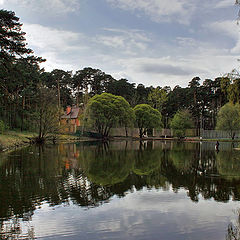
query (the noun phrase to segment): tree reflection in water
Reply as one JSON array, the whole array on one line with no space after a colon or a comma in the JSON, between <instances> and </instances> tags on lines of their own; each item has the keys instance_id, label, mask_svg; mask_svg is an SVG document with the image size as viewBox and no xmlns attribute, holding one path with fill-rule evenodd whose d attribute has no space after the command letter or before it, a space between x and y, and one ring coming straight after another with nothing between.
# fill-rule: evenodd
<instances>
[{"instance_id":1,"label":"tree reflection in water","mask_svg":"<svg viewBox=\"0 0 240 240\"><path fill-rule=\"evenodd\" d=\"M13 216L9 221L5 221L5 222L1 220L0 223L0 239L4 240L11 239L36 239L35 236L35 234L33 226L30 225L30 222L31 218L26 218L24 217L23 221L26 222L28 222L27 232L25 233L23 233L21 226L21 220L19 217L15 216Z\"/></svg>"},{"instance_id":2,"label":"tree reflection in water","mask_svg":"<svg viewBox=\"0 0 240 240\"><path fill-rule=\"evenodd\" d=\"M237 212L237 216L238 216L235 222L234 223L230 223L228 226L226 238L226 240L239 240L240 238L240 211L239 209L235 212Z\"/></svg>"},{"instance_id":3,"label":"tree reflection in water","mask_svg":"<svg viewBox=\"0 0 240 240\"><path fill-rule=\"evenodd\" d=\"M129 191L140 190L144 188L169 190L170 186L176 193L180 189L185 188L192 201L198 201L200 196L206 199L214 199L225 203L228 199L239 200L240 194L240 153L232 150L226 152L221 151L217 154L214 150L198 143L193 144L152 142L141 143L137 142L115 142L108 144L92 143L64 144L41 147L31 147L10 153L7 159L0 159L0 219L2 239L14 239L15 234L21 234L19 219L30 220L36 209L47 203L51 206L73 203L87 209L98 206L109 201L113 196L124 197ZM29 224L28 239L34 236L34 231Z\"/></svg>"}]
</instances>

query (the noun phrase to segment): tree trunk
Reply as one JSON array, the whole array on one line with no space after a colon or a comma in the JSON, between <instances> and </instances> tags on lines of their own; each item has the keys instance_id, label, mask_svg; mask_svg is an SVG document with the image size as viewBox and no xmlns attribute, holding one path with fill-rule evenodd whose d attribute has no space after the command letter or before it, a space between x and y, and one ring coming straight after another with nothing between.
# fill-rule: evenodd
<instances>
[{"instance_id":1,"label":"tree trunk","mask_svg":"<svg viewBox=\"0 0 240 240\"><path fill-rule=\"evenodd\" d=\"M61 107L60 109L61 105L61 101L60 92L60 83L58 79L57 83L58 87L57 85L58 89L58 113L59 117L58 115L59 119L59 123L58 123L60 127L61 121L60 111Z\"/></svg>"},{"instance_id":2,"label":"tree trunk","mask_svg":"<svg viewBox=\"0 0 240 240\"><path fill-rule=\"evenodd\" d=\"M21 121L21 131L23 131L23 130L24 126L23 128L24 122L24 117L25 103L25 96L23 96L22 99L22 108Z\"/></svg>"},{"instance_id":3,"label":"tree trunk","mask_svg":"<svg viewBox=\"0 0 240 240\"><path fill-rule=\"evenodd\" d=\"M60 83L58 79L57 84L57 86L58 90L57 88L58 92L58 106L60 110Z\"/></svg>"},{"instance_id":4,"label":"tree trunk","mask_svg":"<svg viewBox=\"0 0 240 240\"><path fill-rule=\"evenodd\" d=\"M125 125L125 129L126 137L128 137L128 130L126 126Z\"/></svg>"},{"instance_id":5,"label":"tree trunk","mask_svg":"<svg viewBox=\"0 0 240 240\"><path fill-rule=\"evenodd\" d=\"M143 132L144 134L143 129L144 128L139 128L139 135L141 139L143 136Z\"/></svg>"},{"instance_id":6,"label":"tree trunk","mask_svg":"<svg viewBox=\"0 0 240 240\"><path fill-rule=\"evenodd\" d=\"M40 111L39 127L39 137L37 138L41 139L42 135L42 108Z\"/></svg>"},{"instance_id":7,"label":"tree trunk","mask_svg":"<svg viewBox=\"0 0 240 240\"><path fill-rule=\"evenodd\" d=\"M76 105L78 108L79 104L79 86L77 86L77 92Z\"/></svg>"}]
</instances>

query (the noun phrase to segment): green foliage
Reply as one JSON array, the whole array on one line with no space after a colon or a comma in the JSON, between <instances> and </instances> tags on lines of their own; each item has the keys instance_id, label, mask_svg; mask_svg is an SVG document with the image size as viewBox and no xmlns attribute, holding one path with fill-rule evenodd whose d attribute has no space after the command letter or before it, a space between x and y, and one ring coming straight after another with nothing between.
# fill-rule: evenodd
<instances>
[{"instance_id":1,"label":"green foliage","mask_svg":"<svg viewBox=\"0 0 240 240\"><path fill-rule=\"evenodd\" d=\"M135 97L135 105L140 104L142 104L147 103L148 97L149 92L151 91L150 87L147 87L147 88L142 84L138 84L136 90L135 89L136 94L134 95L137 95L133 97Z\"/></svg>"},{"instance_id":2,"label":"green foliage","mask_svg":"<svg viewBox=\"0 0 240 240\"><path fill-rule=\"evenodd\" d=\"M15 16L15 12L4 10L0 10L0 47L1 45L0 54L0 82L1 80L0 89L0 116L10 128L24 128L24 122L26 122L26 108L30 113L31 109L31 105L34 101L34 97L36 92L36 82L39 81L40 71L38 63L44 61L44 59L33 56L33 51L27 47L27 44L25 40L25 33L21 30L22 25L19 21L19 18ZM26 103L28 99L28 105Z\"/></svg>"},{"instance_id":3,"label":"green foliage","mask_svg":"<svg viewBox=\"0 0 240 240\"><path fill-rule=\"evenodd\" d=\"M163 105L167 100L167 92L163 89L160 88L162 87L158 87L156 88L151 90L151 91L148 96L148 101L151 106L155 109L159 110L161 113L163 106Z\"/></svg>"},{"instance_id":4,"label":"green foliage","mask_svg":"<svg viewBox=\"0 0 240 240\"><path fill-rule=\"evenodd\" d=\"M1 49L0 53L0 57L1 61L10 61L18 55L28 54L32 52L32 50L26 48L25 37L24 38L25 33L21 31L21 27L22 25L23 24L19 23L19 18L15 16L14 12L1 9L0 12L0 31L1 35L0 42Z\"/></svg>"},{"instance_id":5,"label":"green foliage","mask_svg":"<svg viewBox=\"0 0 240 240\"><path fill-rule=\"evenodd\" d=\"M239 95L240 87L240 74L238 70L237 69L233 69L230 73L226 74L226 76L222 77L221 82L221 88L224 95L228 100L228 101L234 103L232 104L239 103L240 103L240 93Z\"/></svg>"},{"instance_id":6,"label":"green foliage","mask_svg":"<svg viewBox=\"0 0 240 240\"><path fill-rule=\"evenodd\" d=\"M172 118L177 111L181 108L187 108L189 103L186 98L188 95L188 91L190 90L186 88L182 88L178 85L174 87L172 91L168 94L168 98L166 104L166 111L169 117Z\"/></svg>"},{"instance_id":7,"label":"green foliage","mask_svg":"<svg viewBox=\"0 0 240 240\"><path fill-rule=\"evenodd\" d=\"M0 53L0 64L2 64L7 68L9 67L6 65L13 63L15 60L20 59L24 59L30 62L35 63L42 61L44 60L41 58L36 57L32 55L33 51L31 49L27 48L27 45L25 37L25 32L23 32L21 28L22 26L23 25L19 22L19 18L17 17L13 11L9 11L1 9L0 10L0 44L1 48Z\"/></svg>"},{"instance_id":8,"label":"green foliage","mask_svg":"<svg viewBox=\"0 0 240 240\"><path fill-rule=\"evenodd\" d=\"M55 89L57 90L58 100L58 107L61 108L61 106L67 107L65 106L70 105L72 105L71 95L71 91L69 88L69 87L71 83L71 72L58 69L54 69L49 75L46 80L45 82L48 87L51 88Z\"/></svg>"},{"instance_id":9,"label":"green foliage","mask_svg":"<svg viewBox=\"0 0 240 240\"><path fill-rule=\"evenodd\" d=\"M229 80L230 82L226 89L227 91L227 97L230 102L235 104L236 103L240 103L240 93L239 95L240 89L240 79L238 75L238 78L234 78L231 80Z\"/></svg>"},{"instance_id":10,"label":"green foliage","mask_svg":"<svg viewBox=\"0 0 240 240\"><path fill-rule=\"evenodd\" d=\"M151 107L150 105L146 104L140 104L136 106L135 106L133 110L134 110L137 125L139 129L139 134L141 139L142 138L147 129L157 128L161 128L163 126L162 123L162 118L161 113L157 110Z\"/></svg>"},{"instance_id":11,"label":"green foliage","mask_svg":"<svg viewBox=\"0 0 240 240\"><path fill-rule=\"evenodd\" d=\"M217 125L216 129L219 130L223 130L228 131L230 136L233 138L234 138L235 133L234 133L235 131L240 129L240 105L238 104L226 103L219 111L217 117Z\"/></svg>"},{"instance_id":12,"label":"green foliage","mask_svg":"<svg viewBox=\"0 0 240 240\"><path fill-rule=\"evenodd\" d=\"M110 75L105 73L99 69L94 69L90 67L88 67L81 70L79 70L73 75L72 80L72 87L76 92L75 97L76 95L76 100L77 104L82 103L86 104L82 95L89 93L91 97L92 96L106 92L114 94L116 93L109 90L114 82L116 82L116 80ZM88 92L89 88L90 86L90 92ZM117 94L115 95L119 95L123 96L121 94Z\"/></svg>"},{"instance_id":13,"label":"green foliage","mask_svg":"<svg viewBox=\"0 0 240 240\"><path fill-rule=\"evenodd\" d=\"M120 96L116 96L108 93L104 93L100 95L96 95L90 99L87 107L86 114L85 118L90 125L94 127L103 137L108 137L109 132L112 127L117 126L129 126L134 118L134 114L128 102L124 98Z\"/></svg>"},{"instance_id":14,"label":"green foliage","mask_svg":"<svg viewBox=\"0 0 240 240\"><path fill-rule=\"evenodd\" d=\"M119 79L121 80L116 80L109 83L107 88L107 92L112 94L115 95L124 97L128 102L132 104L133 100L134 102L135 88L135 84L133 84L129 83L127 79Z\"/></svg>"},{"instance_id":15,"label":"green foliage","mask_svg":"<svg viewBox=\"0 0 240 240\"><path fill-rule=\"evenodd\" d=\"M131 83L126 79L115 80L111 75L105 73L101 70L88 67L79 70L74 74L70 71L64 71L60 69L56 69L49 73L39 68L39 63L45 60L33 55L33 51L27 47L25 34L22 30L22 25L14 12L5 10L0 10L0 47L0 113L0 117L11 129L18 128L22 130L29 130L32 126L30 119L38 104L38 86L41 82L46 88L57 90L57 96L58 108L74 104L81 105L85 108L89 97L106 92L125 98L132 106L149 103L152 107L160 111L164 120L165 127L168 127L169 123L168 119L172 118L178 110L184 108L189 109L194 119L196 128L200 128L200 120L205 129L213 129L216 125L217 110L229 100L234 103L240 102L240 75L238 71L234 70L224 78L216 78L215 80L207 79L200 86L200 77L195 77L190 81L188 87L184 88L177 86L172 90L168 87L146 87L142 84ZM132 121L133 113L127 109L128 114L123 118L119 118L108 121L112 125L116 125L129 126Z\"/></svg>"},{"instance_id":16,"label":"green foliage","mask_svg":"<svg viewBox=\"0 0 240 240\"><path fill-rule=\"evenodd\" d=\"M187 110L180 110L182 111L178 111L174 116L170 124L171 129L175 130L174 131L174 135L175 135L180 138L185 136L186 129L194 127L193 126L192 117L189 111Z\"/></svg>"},{"instance_id":17,"label":"green foliage","mask_svg":"<svg viewBox=\"0 0 240 240\"><path fill-rule=\"evenodd\" d=\"M228 94L228 89L231 83L230 78L228 77L222 77L220 83L221 89L224 95L227 96Z\"/></svg>"}]
</instances>

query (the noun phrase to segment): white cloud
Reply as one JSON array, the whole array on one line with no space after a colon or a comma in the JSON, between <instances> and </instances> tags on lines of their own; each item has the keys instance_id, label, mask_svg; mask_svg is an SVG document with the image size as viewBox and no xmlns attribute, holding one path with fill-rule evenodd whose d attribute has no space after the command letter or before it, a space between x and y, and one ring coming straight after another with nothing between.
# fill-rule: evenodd
<instances>
[{"instance_id":1,"label":"white cloud","mask_svg":"<svg viewBox=\"0 0 240 240\"><path fill-rule=\"evenodd\" d=\"M234 2L231 0L222 0L218 2L215 6L215 8L223 8L233 6Z\"/></svg>"},{"instance_id":2,"label":"white cloud","mask_svg":"<svg viewBox=\"0 0 240 240\"><path fill-rule=\"evenodd\" d=\"M134 29L126 30L120 29L108 28L104 28L104 30L112 33L121 34L129 37L130 38L134 38L142 41L149 42L150 40L150 38L145 35L147 34L143 33L145 32L140 30Z\"/></svg>"},{"instance_id":3,"label":"white cloud","mask_svg":"<svg viewBox=\"0 0 240 240\"><path fill-rule=\"evenodd\" d=\"M127 79L129 79L137 84L142 83L147 86L151 85L156 86L169 86L173 87L177 85L184 87L190 82L193 77L198 76L203 80L207 78L215 79L217 77L222 76L234 68L237 68L238 64L237 59L226 49L219 50L209 47L207 48L204 43L202 47L200 42L199 47L188 52L177 53L179 54L175 56L158 57L154 56L148 57L124 58L115 63L121 66L121 72L118 71L118 77L123 73L127 74Z\"/></svg>"},{"instance_id":4,"label":"white cloud","mask_svg":"<svg viewBox=\"0 0 240 240\"><path fill-rule=\"evenodd\" d=\"M55 15L56 14L61 14L69 12L73 12L79 9L80 5L80 1L78 0L50 0L52 1L46 0L8 0L8 4L9 3L27 8L27 9L31 9L31 11L34 11L43 13L50 12ZM0 0L0 1L4 1L2 0Z\"/></svg>"},{"instance_id":5,"label":"white cloud","mask_svg":"<svg viewBox=\"0 0 240 240\"><path fill-rule=\"evenodd\" d=\"M96 223L96 228L103 231L107 229L117 233L122 239L126 238L127 239L133 236L137 239L144 236L147 239L151 239L151 236L158 236L158 239L178 239L180 235L186 239L194 239L197 232L205 232L202 230L206 229L206 218L211 229L219 229L218 234L215 233L216 238L221 239L225 233L225 229L230 220L235 218L233 209L237 209L237 202L219 203L201 198L197 204L193 202L187 197L187 193L183 190L179 190L178 195L169 191L164 192L161 190L154 191L156 190L147 191L147 189L143 189L143 191L139 191L129 194L125 197L114 201L111 201L109 205L104 205L100 208L95 209L96 212L94 216L105 214L109 220L104 222L105 224ZM112 214L117 216L116 221L121 223L117 229L112 229L108 224L114 218ZM122 237L120 234L123 232L128 234ZM207 239L208 236L203 234L203 239ZM143 235L151 231L151 235ZM111 214L107 212L111 210ZM160 230L164 228L164 232Z\"/></svg>"},{"instance_id":6,"label":"white cloud","mask_svg":"<svg viewBox=\"0 0 240 240\"><path fill-rule=\"evenodd\" d=\"M208 26L208 28L212 31L218 32L218 33L226 35L235 39L238 39L239 37L239 27L236 23L236 21L232 21L228 20L230 21L221 21L210 23Z\"/></svg>"},{"instance_id":7,"label":"white cloud","mask_svg":"<svg viewBox=\"0 0 240 240\"><path fill-rule=\"evenodd\" d=\"M3 5L4 4L4 0L0 0L0 5Z\"/></svg>"},{"instance_id":8,"label":"white cloud","mask_svg":"<svg viewBox=\"0 0 240 240\"><path fill-rule=\"evenodd\" d=\"M43 26L38 24L24 24L23 26L23 30L27 33L26 35L27 41L30 45L41 49L45 51L46 49L52 51L50 50L59 51L67 51L77 47L78 42L81 37L81 34L69 31L60 30L48 27Z\"/></svg>"},{"instance_id":9,"label":"white cloud","mask_svg":"<svg viewBox=\"0 0 240 240\"><path fill-rule=\"evenodd\" d=\"M48 72L55 68L59 68L65 70L75 70L89 66L100 69L110 74L117 79L125 78L132 82L141 83L147 86L151 85L156 86L169 86L173 87L177 85L184 86L194 77L198 76L204 80L206 78L214 78L222 75L227 72L229 72L238 64L236 60L227 49L220 50L213 48L209 45L198 41L192 38L186 38L180 37L176 40L178 44L174 47L178 55L167 55L161 54L161 50L157 49L149 54L153 42L148 38L144 32L135 30L108 29L104 29L103 34L96 37L88 37L82 34L73 32L50 28L35 24L25 24L24 29L27 33L27 41L31 48L35 50L36 54L48 59L44 66ZM143 44L143 48L140 47L136 44ZM161 46L164 48L169 48L172 46Z\"/></svg>"},{"instance_id":10,"label":"white cloud","mask_svg":"<svg viewBox=\"0 0 240 240\"><path fill-rule=\"evenodd\" d=\"M119 48L119 47L123 48L124 46L124 39L125 41L124 37L114 36L113 37L107 36L98 36L96 40L105 45L110 47Z\"/></svg>"},{"instance_id":11,"label":"white cloud","mask_svg":"<svg viewBox=\"0 0 240 240\"><path fill-rule=\"evenodd\" d=\"M89 66L100 69L118 79L125 78L137 84L141 83L147 86L174 86L179 85L184 87L193 77L198 76L202 79L209 78L213 79L226 73L231 71L238 63L229 49L218 49L213 45L195 39L190 37L177 37L175 41L164 43L155 41L155 37L147 34L147 32L131 29L104 28L102 32L95 36L90 36L85 34L42 26L37 24L23 24L23 30L27 33L26 37L30 48L34 49L36 55L44 57L48 61L43 65L48 72L57 67L64 70L77 70ZM225 30L224 34L237 40L234 30L230 30L227 22L224 28L220 23L216 23L208 28L214 27L215 31Z\"/></svg>"},{"instance_id":12,"label":"white cloud","mask_svg":"<svg viewBox=\"0 0 240 240\"><path fill-rule=\"evenodd\" d=\"M128 74L128 79L130 79L138 84L141 83L147 86L151 85L156 86L169 86L173 87L177 85L185 86L188 81L197 74L204 73L206 69L199 66L197 66L191 62L186 60L175 57L175 58L169 56L169 57L156 58L152 57L139 58L123 59L118 63L124 68L124 72Z\"/></svg>"},{"instance_id":13,"label":"white cloud","mask_svg":"<svg viewBox=\"0 0 240 240\"><path fill-rule=\"evenodd\" d=\"M186 49L187 48L197 48L199 47L199 43L196 43L198 42L194 39L189 37L178 37L177 36L176 41L178 45L178 46L182 47Z\"/></svg>"},{"instance_id":14,"label":"white cloud","mask_svg":"<svg viewBox=\"0 0 240 240\"><path fill-rule=\"evenodd\" d=\"M231 53L234 54L240 54L240 39L239 39L234 47L231 49Z\"/></svg>"},{"instance_id":15,"label":"white cloud","mask_svg":"<svg viewBox=\"0 0 240 240\"><path fill-rule=\"evenodd\" d=\"M42 65L49 71L55 68L61 68L64 70L72 70L73 66L77 61L78 55L81 51L86 51L88 47L82 43L85 41L85 36L82 34L74 32L56 29L50 27L46 27L38 24L23 24L23 31L27 33L26 36L26 40L30 48L34 50L35 54L44 58L48 61Z\"/></svg>"},{"instance_id":16,"label":"white cloud","mask_svg":"<svg viewBox=\"0 0 240 240\"><path fill-rule=\"evenodd\" d=\"M179 190L178 195L170 191L155 190L153 189L149 190L145 188L141 191L137 191L127 194L124 198L113 197L108 204L104 204L97 208L88 209L71 204L68 206L60 205L53 208L49 207L47 203L41 204L41 209L37 209L32 217L31 225L35 230L35 237L45 239L54 236L60 239L65 237L74 238L71 234L75 233L79 239L100 239L107 235L108 239L190 239L194 239L198 236L202 239L213 239L208 234L214 233L215 239L223 239L226 233L227 227L231 220L236 219L237 215L233 210L238 209L239 205L237 201L231 201L224 203L200 199L198 203L192 202L187 195L186 190ZM22 232L21 236L26 236L28 224L20 221Z\"/></svg>"},{"instance_id":17,"label":"white cloud","mask_svg":"<svg viewBox=\"0 0 240 240\"><path fill-rule=\"evenodd\" d=\"M215 22L210 24L209 26L210 30L217 32L219 34L223 34L231 38L235 41L235 45L230 49L230 52L233 54L239 54L240 52L240 36L239 27L236 23L235 21L224 21L220 22Z\"/></svg>"},{"instance_id":18,"label":"white cloud","mask_svg":"<svg viewBox=\"0 0 240 240\"><path fill-rule=\"evenodd\" d=\"M133 11L139 11L144 13L151 18L152 21L159 22L167 22L171 21L183 23L185 24L188 23L191 16L195 9L194 1L190 0L147 0L149 1L141 0L105 0L108 2L112 4L112 6L120 8L124 10Z\"/></svg>"},{"instance_id":19,"label":"white cloud","mask_svg":"<svg viewBox=\"0 0 240 240\"><path fill-rule=\"evenodd\" d=\"M65 70L76 70L82 67L90 66L100 68L105 71L106 65L108 70L113 68L119 72L121 68L119 65L112 67L116 61L116 56L120 59L127 56L136 56L141 50L143 54L150 40L142 31L134 30L108 29L104 29L102 35L92 36L88 36L80 33L47 27L37 24L24 24L23 29L26 33L26 39L29 47L33 49L37 55L47 59L47 62L43 64L47 71L56 68L61 68Z\"/></svg>"},{"instance_id":20,"label":"white cloud","mask_svg":"<svg viewBox=\"0 0 240 240\"><path fill-rule=\"evenodd\" d=\"M99 35L96 37L96 41L98 44L102 44L108 47L115 49L120 52L125 54L134 55L139 54L139 51L143 51L147 49L148 45L151 41L146 35L143 31L135 30L110 29L106 28L104 30L104 34Z\"/></svg>"},{"instance_id":21,"label":"white cloud","mask_svg":"<svg viewBox=\"0 0 240 240\"><path fill-rule=\"evenodd\" d=\"M136 67L139 72L145 73L156 74L174 76L180 76L178 77L191 75L198 72L198 73L205 72L205 70L203 69L192 66L188 66L186 65L186 61L180 61L177 59L173 59L169 57L170 58L153 59L155 58L149 59L144 59L137 64Z\"/></svg>"}]
</instances>

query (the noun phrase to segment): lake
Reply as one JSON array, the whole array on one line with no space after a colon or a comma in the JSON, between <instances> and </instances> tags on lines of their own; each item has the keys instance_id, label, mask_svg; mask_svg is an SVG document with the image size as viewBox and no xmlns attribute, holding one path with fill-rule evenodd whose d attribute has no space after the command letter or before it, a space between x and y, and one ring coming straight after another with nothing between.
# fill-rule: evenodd
<instances>
[{"instance_id":1,"label":"lake","mask_svg":"<svg viewBox=\"0 0 240 240\"><path fill-rule=\"evenodd\" d=\"M239 239L240 233L240 151L235 150L232 143L220 143L220 151L216 152L212 142L195 143L150 141L141 143L137 141L116 141L103 144L99 142L86 142L43 146L32 146L6 154L0 154L0 239L89 239L93 240L106 239L115 239L184 240L188 239L203 240Z\"/></svg>"}]
</instances>

